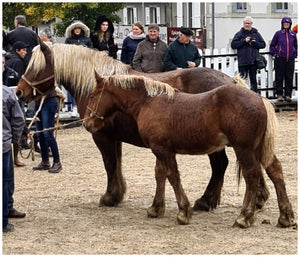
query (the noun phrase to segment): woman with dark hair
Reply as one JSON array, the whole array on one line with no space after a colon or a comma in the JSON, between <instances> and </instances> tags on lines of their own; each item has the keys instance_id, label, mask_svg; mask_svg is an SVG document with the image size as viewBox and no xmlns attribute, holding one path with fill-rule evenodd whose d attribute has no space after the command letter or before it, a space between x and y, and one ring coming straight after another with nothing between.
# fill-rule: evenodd
<instances>
[{"instance_id":1,"label":"woman with dark hair","mask_svg":"<svg viewBox=\"0 0 300 257\"><path fill-rule=\"evenodd\" d=\"M99 50L100 51L105 51L107 52L109 56L113 57L115 59L117 58L117 54L118 48L113 36L114 31L114 27L113 24L110 19L103 15L98 17L96 23L94 31L91 35L91 39L94 48Z\"/></svg>"}]
</instances>

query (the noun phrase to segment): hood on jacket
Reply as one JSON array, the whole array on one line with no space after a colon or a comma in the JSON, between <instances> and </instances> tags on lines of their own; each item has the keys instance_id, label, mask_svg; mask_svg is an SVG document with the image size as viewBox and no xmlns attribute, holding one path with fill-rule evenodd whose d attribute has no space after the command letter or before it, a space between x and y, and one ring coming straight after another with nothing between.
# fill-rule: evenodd
<instances>
[{"instance_id":1,"label":"hood on jacket","mask_svg":"<svg viewBox=\"0 0 300 257\"><path fill-rule=\"evenodd\" d=\"M100 25L105 21L108 22L108 29L111 34L115 33L114 32L114 27L112 22L109 18L104 15L100 15L97 19L95 27L94 32L96 32L100 29Z\"/></svg>"},{"instance_id":2,"label":"hood on jacket","mask_svg":"<svg viewBox=\"0 0 300 257\"><path fill-rule=\"evenodd\" d=\"M291 29L292 23L292 21L290 17L283 17L281 21L281 26L283 30L283 23L289 23L290 24L290 28L288 29Z\"/></svg>"},{"instance_id":3,"label":"hood on jacket","mask_svg":"<svg viewBox=\"0 0 300 257\"><path fill-rule=\"evenodd\" d=\"M72 35L72 31L76 28L81 28L82 32L80 33L83 33L83 36L88 37L90 36L90 30L85 24L80 21L76 21L74 22L69 26L67 28L65 32L65 37L68 38Z\"/></svg>"}]
</instances>

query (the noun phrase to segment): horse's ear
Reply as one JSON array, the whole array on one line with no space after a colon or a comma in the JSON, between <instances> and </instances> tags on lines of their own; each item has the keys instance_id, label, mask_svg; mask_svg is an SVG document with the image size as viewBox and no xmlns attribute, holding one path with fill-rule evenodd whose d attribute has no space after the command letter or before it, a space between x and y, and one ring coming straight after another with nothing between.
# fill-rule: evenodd
<instances>
[{"instance_id":1,"label":"horse's ear","mask_svg":"<svg viewBox=\"0 0 300 257\"><path fill-rule=\"evenodd\" d=\"M43 42L39 36L38 37L38 42L39 40L40 47L43 53L44 52L48 49L48 46Z\"/></svg>"},{"instance_id":2,"label":"horse's ear","mask_svg":"<svg viewBox=\"0 0 300 257\"><path fill-rule=\"evenodd\" d=\"M95 77L97 84L98 84L104 81L103 80L103 79L96 70L97 69L94 69Z\"/></svg>"}]
</instances>

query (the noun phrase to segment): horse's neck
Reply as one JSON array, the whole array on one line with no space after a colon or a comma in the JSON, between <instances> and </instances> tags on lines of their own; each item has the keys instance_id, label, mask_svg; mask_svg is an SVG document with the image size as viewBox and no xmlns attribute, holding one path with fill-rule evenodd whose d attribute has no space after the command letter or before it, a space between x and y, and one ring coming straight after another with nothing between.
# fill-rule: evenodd
<instances>
[{"instance_id":1,"label":"horse's neck","mask_svg":"<svg viewBox=\"0 0 300 257\"><path fill-rule=\"evenodd\" d=\"M131 116L135 119L138 115L142 106L146 99L145 98L147 97L146 94L139 94L141 93L137 91L139 89L123 89L119 87L111 86L110 85L109 90L109 91L114 100L117 107L120 111L125 113Z\"/></svg>"}]
</instances>

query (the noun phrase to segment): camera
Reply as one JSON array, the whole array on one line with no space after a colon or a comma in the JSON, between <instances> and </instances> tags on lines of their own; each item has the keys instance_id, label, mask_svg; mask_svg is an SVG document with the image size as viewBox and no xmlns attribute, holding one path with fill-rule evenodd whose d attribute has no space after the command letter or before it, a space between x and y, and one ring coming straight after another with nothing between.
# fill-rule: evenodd
<instances>
[{"instance_id":1,"label":"camera","mask_svg":"<svg viewBox=\"0 0 300 257\"><path fill-rule=\"evenodd\" d=\"M250 38L250 41L249 42L250 46L254 46L256 43L256 39L254 38Z\"/></svg>"}]
</instances>

